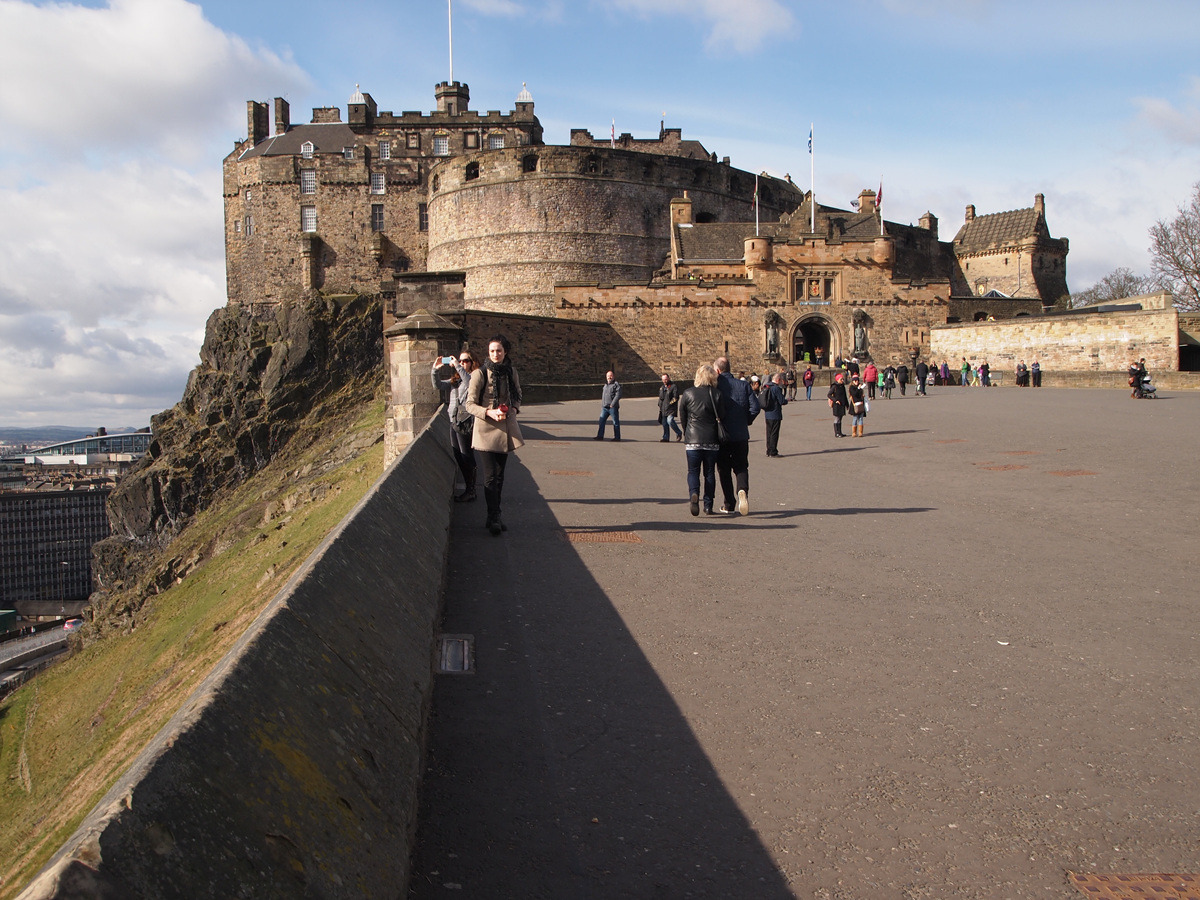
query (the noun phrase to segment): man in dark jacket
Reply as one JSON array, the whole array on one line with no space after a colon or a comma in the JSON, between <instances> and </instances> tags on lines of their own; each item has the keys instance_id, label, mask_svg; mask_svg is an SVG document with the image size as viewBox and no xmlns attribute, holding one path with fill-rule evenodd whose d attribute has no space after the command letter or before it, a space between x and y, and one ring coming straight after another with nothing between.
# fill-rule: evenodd
<instances>
[{"instance_id":1,"label":"man in dark jacket","mask_svg":"<svg viewBox=\"0 0 1200 900\"><path fill-rule=\"evenodd\" d=\"M670 430L674 429L677 441L682 440L682 432L676 420L677 407L679 394L677 389L667 374L663 374L659 397L659 420L663 428L663 436L660 442L670 442Z\"/></svg>"},{"instance_id":2,"label":"man in dark jacket","mask_svg":"<svg viewBox=\"0 0 1200 900\"><path fill-rule=\"evenodd\" d=\"M782 376L777 375L760 390L759 400L766 424L766 455L770 458L776 458L780 456L778 449L778 441L783 417L782 406L788 403L782 388Z\"/></svg>"},{"instance_id":3,"label":"man in dark jacket","mask_svg":"<svg viewBox=\"0 0 1200 900\"><path fill-rule=\"evenodd\" d=\"M603 440L607 419L611 416L613 423L613 441L620 441L619 405L621 394L621 386L616 379L613 371L607 371L606 376L606 382L602 390L602 412L598 422L598 432L593 440Z\"/></svg>"},{"instance_id":4,"label":"man in dark jacket","mask_svg":"<svg viewBox=\"0 0 1200 900\"><path fill-rule=\"evenodd\" d=\"M747 382L736 379L730 374L730 364L728 358L720 357L714 363L718 376L717 387L724 401L723 422L726 440L721 440L717 464L718 475L724 498L723 513L739 512L743 516L748 515L748 462L749 426L760 410L759 401ZM735 501L734 486L735 476L737 493Z\"/></svg>"},{"instance_id":5,"label":"man in dark jacket","mask_svg":"<svg viewBox=\"0 0 1200 900\"><path fill-rule=\"evenodd\" d=\"M916 394L921 395L927 395L926 387L929 370L928 365L922 360L917 363L915 367L916 379Z\"/></svg>"},{"instance_id":6,"label":"man in dark jacket","mask_svg":"<svg viewBox=\"0 0 1200 900\"><path fill-rule=\"evenodd\" d=\"M902 364L896 368L896 379L897 383L900 388L901 395L904 396L906 392L906 388L909 378L909 370L906 365Z\"/></svg>"}]
</instances>

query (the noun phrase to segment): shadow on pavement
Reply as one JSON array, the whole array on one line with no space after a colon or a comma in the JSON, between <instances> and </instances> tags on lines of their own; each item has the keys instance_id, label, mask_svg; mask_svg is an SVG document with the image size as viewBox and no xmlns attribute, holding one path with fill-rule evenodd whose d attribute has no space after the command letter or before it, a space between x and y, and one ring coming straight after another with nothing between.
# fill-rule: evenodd
<instances>
[{"instance_id":1,"label":"shadow on pavement","mask_svg":"<svg viewBox=\"0 0 1200 900\"><path fill-rule=\"evenodd\" d=\"M609 898L614 897L793 897L786 880L717 775L680 710L556 520L526 468L515 457L509 461L504 516L509 532L492 538L483 527L483 501L455 508L443 632L475 636L477 673L439 676L435 685L427 763L409 897L442 897L450 889L465 897Z\"/></svg>"}]
</instances>

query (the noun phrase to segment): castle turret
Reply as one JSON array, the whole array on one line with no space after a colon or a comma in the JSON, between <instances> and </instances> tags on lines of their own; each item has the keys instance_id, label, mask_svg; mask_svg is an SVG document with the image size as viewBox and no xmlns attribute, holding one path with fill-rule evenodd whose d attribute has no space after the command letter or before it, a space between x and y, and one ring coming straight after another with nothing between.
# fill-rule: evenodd
<instances>
[{"instance_id":1,"label":"castle turret","mask_svg":"<svg viewBox=\"0 0 1200 900\"><path fill-rule=\"evenodd\" d=\"M919 224L921 228L931 232L934 239L938 238L938 218L928 210L919 220Z\"/></svg>"},{"instance_id":2,"label":"castle turret","mask_svg":"<svg viewBox=\"0 0 1200 900\"><path fill-rule=\"evenodd\" d=\"M372 127L377 114L377 105L369 93L363 93L356 83L356 91L348 100L348 122L352 126Z\"/></svg>"},{"instance_id":3,"label":"castle turret","mask_svg":"<svg viewBox=\"0 0 1200 900\"><path fill-rule=\"evenodd\" d=\"M435 95L438 112L456 116L469 110L469 88L467 84L455 81L439 83L435 89Z\"/></svg>"},{"instance_id":4,"label":"castle turret","mask_svg":"<svg viewBox=\"0 0 1200 900\"><path fill-rule=\"evenodd\" d=\"M754 269L769 267L772 262L772 251L770 239L763 237L755 237L744 240L744 259L746 267L752 278Z\"/></svg>"}]
</instances>

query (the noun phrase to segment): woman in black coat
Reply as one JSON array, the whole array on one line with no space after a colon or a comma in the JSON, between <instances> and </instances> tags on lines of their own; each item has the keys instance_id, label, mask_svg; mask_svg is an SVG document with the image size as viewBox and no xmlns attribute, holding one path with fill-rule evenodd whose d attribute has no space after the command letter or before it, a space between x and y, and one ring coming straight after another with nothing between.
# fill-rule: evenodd
<instances>
[{"instance_id":1,"label":"woman in black coat","mask_svg":"<svg viewBox=\"0 0 1200 900\"><path fill-rule=\"evenodd\" d=\"M688 467L687 478L691 515L698 516L700 508L700 476L703 471L703 507L706 515L712 515L716 484L715 469L719 448L718 418L722 415L720 405L723 401L717 387L717 373L711 365L702 365L695 373L694 386L684 391L678 402L678 418L683 431Z\"/></svg>"},{"instance_id":2,"label":"woman in black coat","mask_svg":"<svg viewBox=\"0 0 1200 900\"><path fill-rule=\"evenodd\" d=\"M848 405L848 398L843 373L838 373L827 395L834 418L834 437L843 437L842 428L842 419L846 413Z\"/></svg>"}]
</instances>

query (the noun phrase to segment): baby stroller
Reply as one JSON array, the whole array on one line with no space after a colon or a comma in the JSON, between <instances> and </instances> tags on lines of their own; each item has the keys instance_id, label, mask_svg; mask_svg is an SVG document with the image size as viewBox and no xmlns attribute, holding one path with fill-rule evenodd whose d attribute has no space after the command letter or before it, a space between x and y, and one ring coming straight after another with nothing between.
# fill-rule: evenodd
<instances>
[{"instance_id":1,"label":"baby stroller","mask_svg":"<svg viewBox=\"0 0 1200 900\"><path fill-rule=\"evenodd\" d=\"M1151 380L1150 374L1144 374L1137 378L1131 379L1134 383L1132 384L1133 390L1133 396L1138 399L1156 399L1156 389Z\"/></svg>"}]
</instances>

